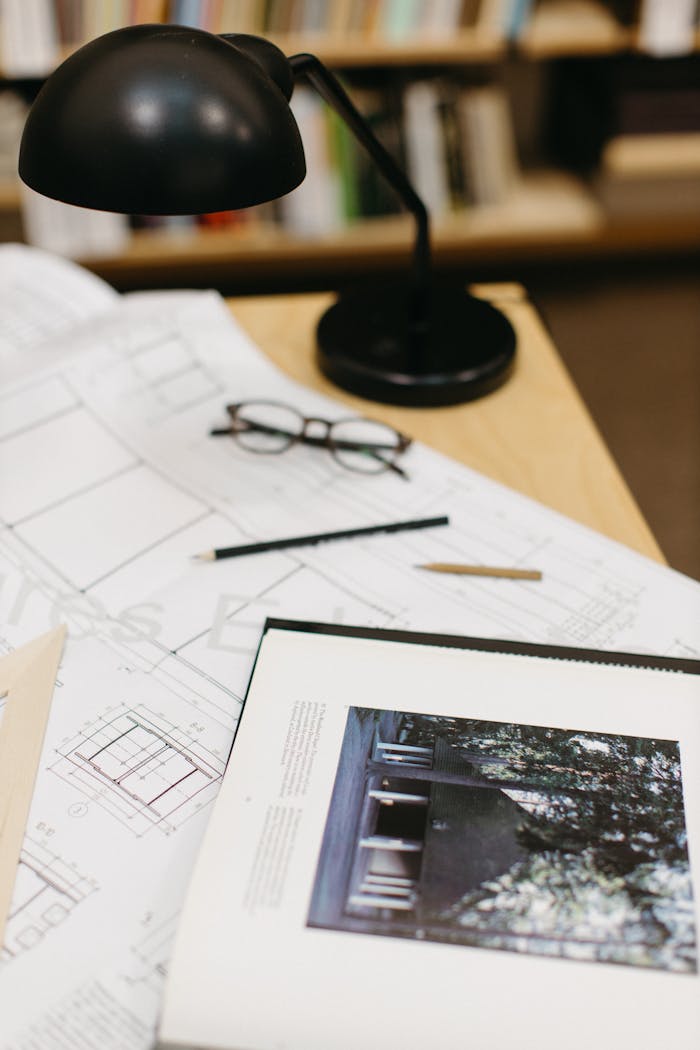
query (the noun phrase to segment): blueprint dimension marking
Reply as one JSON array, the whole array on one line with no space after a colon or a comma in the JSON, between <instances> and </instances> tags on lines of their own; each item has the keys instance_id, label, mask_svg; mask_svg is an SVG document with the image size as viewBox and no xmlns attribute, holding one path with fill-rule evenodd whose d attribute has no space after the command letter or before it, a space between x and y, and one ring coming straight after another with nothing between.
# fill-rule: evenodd
<instances>
[{"instance_id":1,"label":"blueprint dimension marking","mask_svg":"<svg viewBox=\"0 0 700 1050\"><path fill-rule=\"evenodd\" d=\"M21 853L11 908L9 913L4 946L0 958L6 961L39 944L50 931L68 919L72 911L89 895L98 889L97 883L77 872L73 867L38 843L27 838Z\"/></svg>"},{"instance_id":2,"label":"blueprint dimension marking","mask_svg":"<svg viewBox=\"0 0 700 1050\"><path fill-rule=\"evenodd\" d=\"M213 800L223 773L224 762L201 746L196 739L179 740L173 727L165 727L152 713L149 718L144 711L127 710L109 720L102 720L87 733L82 733L72 746L61 750L61 759L52 766L55 773L68 780L141 836L154 826L171 833L205 803Z\"/></svg>"}]
</instances>

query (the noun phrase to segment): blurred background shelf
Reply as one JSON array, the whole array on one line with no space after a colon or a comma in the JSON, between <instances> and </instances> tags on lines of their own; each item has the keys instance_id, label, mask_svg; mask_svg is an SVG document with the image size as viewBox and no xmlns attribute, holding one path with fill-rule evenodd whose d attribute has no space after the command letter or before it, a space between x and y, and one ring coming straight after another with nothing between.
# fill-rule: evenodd
<instances>
[{"instance_id":1,"label":"blurred background shelf","mask_svg":"<svg viewBox=\"0 0 700 1050\"><path fill-rule=\"evenodd\" d=\"M460 2L440 4L427 0L420 6L409 0L394 0L395 18L393 27L388 13L382 21L382 10L391 13L392 1L364 5L367 11L365 29L352 27L352 4L329 0L320 6L325 9L325 24L332 26L343 8L351 28L278 31L271 26L304 18L304 3L250 4L239 0L239 11L215 4L210 9L219 11L217 25L210 25L213 32L261 32L289 54L311 51L333 68L424 66L497 61L513 50L534 59L613 54L648 50L648 43L640 30L641 5L630 2L608 4L602 0L560 0ZM101 18L93 16L92 28L104 33L126 22L116 2L110 9L106 4ZM178 4L154 3L147 9L155 13L141 21L176 21ZM67 57L84 38L79 35L79 41L69 44L58 42L57 61ZM425 21L412 26L410 21L422 5ZM694 28L691 48L700 49L700 30ZM440 28L439 17L457 22L453 27ZM430 9L436 11L441 5L442 9L429 23ZM216 20L216 14L203 15L201 20ZM132 7L132 20L137 21L137 4ZM100 9L100 0L92 0L92 7ZM401 19L401 8L411 13ZM362 0L356 0L354 7L362 7Z\"/></svg>"},{"instance_id":2,"label":"blurred background shelf","mask_svg":"<svg viewBox=\"0 0 700 1050\"><path fill-rule=\"evenodd\" d=\"M20 105L26 107L52 66L87 39L129 22L182 21L214 31L263 32L289 53L311 51L337 71L387 147L406 169L431 211L435 255L438 266L494 267L637 252L684 255L699 249L698 205L689 182L695 175L673 149L654 112L663 95L666 112L685 112L700 143L700 37L697 20L667 33L686 0L359 0L238 0L195 3L185 0L5 0L1 10L0 60L12 74L1 97L0 237L20 237L75 258L125 288L157 283L214 281L232 291L290 277L315 283L402 264L410 244L410 225L372 185L369 189L354 147L299 87L294 98L310 169L305 186L275 208L250 213L164 224L135 216L129 228L123 219L63 213L49 203L21 194L8 173L21 131ZM653 135L645 134L636 156L663 157L672 210L663 202L664 184L654 190L642 166L621 185L614 159L625 154L626 110L646 98ZM645 69L669 69L667 81L636 83ZM429 171L423 158L442 152Z\"/></svg>"},{"instance_id":3,"label":"blurred background shelf","mask_svg":"<svg viewBox=\"0 0 700 1050\"><path fill-rule=\"evenodd\" d=\"M406 266L414 229L407 215L362 220L336 233L313 237L293 235L273 224L235 231L221 230L170 232L134 231L124 252L106 258L83 256L79 261L118 287L145 287L166 284L203 284L257 290L266 279L316 284L321 269L325 280ZM433 223L432 242L437 267L460 265L474 269L491 264L509 267L542 258L549 264L561 259L621 256L625 254L691 252L700 248L700 211L670 220L668 216L638 215L622 220L609 220L585 183L554 169L529 174L507 202L447 216Z\"/></svg>"},{"instance_id":4,"label":"blurred background shelf","mask_svg":"<svg viewBox=\"0 0 700 1050\"><path fill-rule=\"evenodd\" d=\"M21 204L21 196L19 182L15 179L9 179L5 180L0 180L0 211L5 212L14 212L19 211Z\"/></svg>"}]
</instances>

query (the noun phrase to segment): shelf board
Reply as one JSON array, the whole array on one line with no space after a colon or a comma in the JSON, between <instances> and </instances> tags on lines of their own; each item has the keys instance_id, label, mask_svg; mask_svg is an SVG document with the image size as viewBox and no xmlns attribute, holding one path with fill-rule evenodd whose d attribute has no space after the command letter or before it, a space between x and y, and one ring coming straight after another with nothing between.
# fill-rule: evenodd
<instances>
[{"instance_id":1,"label":"shelf board","mask_svg":"<svg viewBox=\"0 0 700 1050\"><path fill-rule=\"evenodd\" d=\"M516 50L533 61L561 57L587 57L611 55L627 52L646 52L641 43L639 25L624 26L618 21L607 5L599 0L547 0L536 6L530 19L516 43ZM697 52L700 48L700 30L695 32L691 50Z\"/></svg>"},{"instance_id":2,"label":"shelf board","mask_svg":"<svg viewBox=\"0 0 700 1050\"><path fill-rule=\"evenodd\" d=\"M268 37L288 55L305 52L314 54L330 67L338 69L381 67L441 66L467 64L492 63L504 59L511 50L534 60L570 56L594 56L639 50L639 28L622 26L602 0L549 0L536 6L530 20L516 41L510 42L494 26L466 27L445 35L421 33L390 41L378 34L364 33L329 34L324 32L278 35L272 34ZM62 48L59 59L64 61L76 48ZM695 50L700 49L700 31L695 36Z\"/></svg>"},{"instance_id":3,"label":"shelf board","mask_svg":"<svg viewBox=\"0 0 700 1050\"><path fill-rule=\"evenodd\" d=\"M635 30L621 25L606 5L595 0L552 0L536 7L518 42L521 52L531 58L536 59L574 55L586 56L612 54L634 47Z\"/></svg>"},{"instance_id":4,"label":"shelf board","mask_svg":"<svg viewBox=\"0 0 700 1050\"><path fill-rule=\"evenodd\" d=\"M324 235L303 237L271 224L243 226L234 230L136 231L127 251L115 257L81 262L117 271L147 265L158 267L190 262L195 265L228 259L236 265L289 263L315 265L327 262L366 263L377 257L392 259L408 255L413 239L413 221L407 214L360 221ZM592 236L602 223L600 212L584 185L574 177L555 171L543 171L523 177L507 202L465 210L435 220L432 225L432 241L436 254L458 251L466 246L527 244L556 241L562 237Z\"/></svg>"},{"instance_id":5,"label":"shelf board","mask_svg":"<svg viewBox=\"0 0 700 1050\"><path fill-rule=\"evenodd\" d=\"M263 34L287 55L309 52L315 55L328 66L335 68L385 67L492 62L504 57L506 52L506 43L502 35L492 29L464 28L448 35L409 35L402 39L389 41L378 35L354 33L332 35L323 32L285 35ZM76 48L63 48L60 59L66 59Z\"/></svg>"},{"instance_id":6,"label":"shelf board","mask_svg":"<svg viewBox=\"0 0 700 1050\"><path fill-rule=\"evenodd\" d=\"M414 236L413 220L406 215L361 221L331 234L310 238L292 235L277 227L262 225L230 231L222 230L158 233L142 231L133 235L128 249L118 256L78 261L116 284L148 285L189 281L198 285L310 274L360 274L408 263ZM700 215L673 217L641 216L610 222L585 183L559 171L529 173L507 203L455 213L433 223L432 240L434 258L438 265L565 259L640 251L657 252L697 249L700 244Z\"/></svg>"},{"instance_id":7,"label":"shelf board","mask_svg":"<svg viewBox=\"0 0 700 1050\"><path fill-rule=\"evenodd\" d=\"M382 38L358 34L349 34L335 37L324 34L275 37L269 37L288 55L307 51L315 55L330 67L352 68L377 66L386 67L494 62L506 55L506 42L501 34L488 29L466 28L446 36L408 36L403 39L390 42Z\"/></svg>"}]
</instances>

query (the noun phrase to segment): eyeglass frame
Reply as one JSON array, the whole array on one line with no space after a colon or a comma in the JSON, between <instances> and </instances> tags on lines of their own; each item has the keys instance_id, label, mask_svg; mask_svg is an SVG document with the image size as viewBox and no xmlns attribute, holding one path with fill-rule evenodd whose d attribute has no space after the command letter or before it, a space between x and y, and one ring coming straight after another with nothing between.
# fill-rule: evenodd
<instances>
[{"instance_id":1,"label":"eyeglass frame","mask_svg":"<svg viewBox=\"0 0 700 1050\"><path fill-rule=\"evenodd\" d=\"M386 450L392 452L396 456L403 454L413 442L413 438L397 430L389 424L360 416L345 417L334 420L314 416L306 417L293 406L283 402L261 399L251 399L241 402L229 404L225 406L231 420L230 427L210 429L210 436L230 436L235 438L240 434L250 430L264 432L265 426L234 426L238 421L238 412L243 408L250 405L266 405L294 412L301 422L301 429L297 435L277 430L289 438L288 443L278 449L255 448L244 445L246 451L262 455L279 455L298 443L328 449L341 466L352 473L363 474L383 473L384 470L392 470L408 481L408 475L396 462L383 460L376 452L374 457L383 464L383 470L373 471L364 471L351 467L336 455L337 450L357 451L368 450L367 443L342 440L337 442L332 439L331 432L333 426L351 421L374 423L384 426L395 434L398 440L396 446ZM320 424L326 428L324 436L317 436L307 433L310 424Z\"/></svg>"}]
</instances>

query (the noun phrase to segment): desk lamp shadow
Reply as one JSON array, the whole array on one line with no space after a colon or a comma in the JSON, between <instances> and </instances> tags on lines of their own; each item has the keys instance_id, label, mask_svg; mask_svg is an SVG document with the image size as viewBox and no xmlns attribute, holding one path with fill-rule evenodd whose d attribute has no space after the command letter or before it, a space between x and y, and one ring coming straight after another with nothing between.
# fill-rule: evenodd
<instances>
[{"instance_id":1,"label":"desk lamp shadow","mask_svg":"<svg viewBox=\"0 0 700 1050\"><path fill-rule=\"evenodd\" d=\"M346 123L416 221L411 271L402 280L382 281L344 293L320 319L317 334L317 362L322 372L338 386L372 400L403 405L445 405L469 400L493 390L507 378L514 360L515 334L508 320L490 304L470 296L459 282L432 278L428 211L403 172L386 151L336 79L316 57L305 53L288 57L263 38L239 34L219 36L176 25L141 25L113 31L83 46L57 68L43 86L29 114L21 143L19 173L24 182L45 196L88 208L135 214L195 214L242 208L276 199L297 187L307 174L301 138L289 104L296 78L304 78Z\"/></svg>"}]
</instances>

